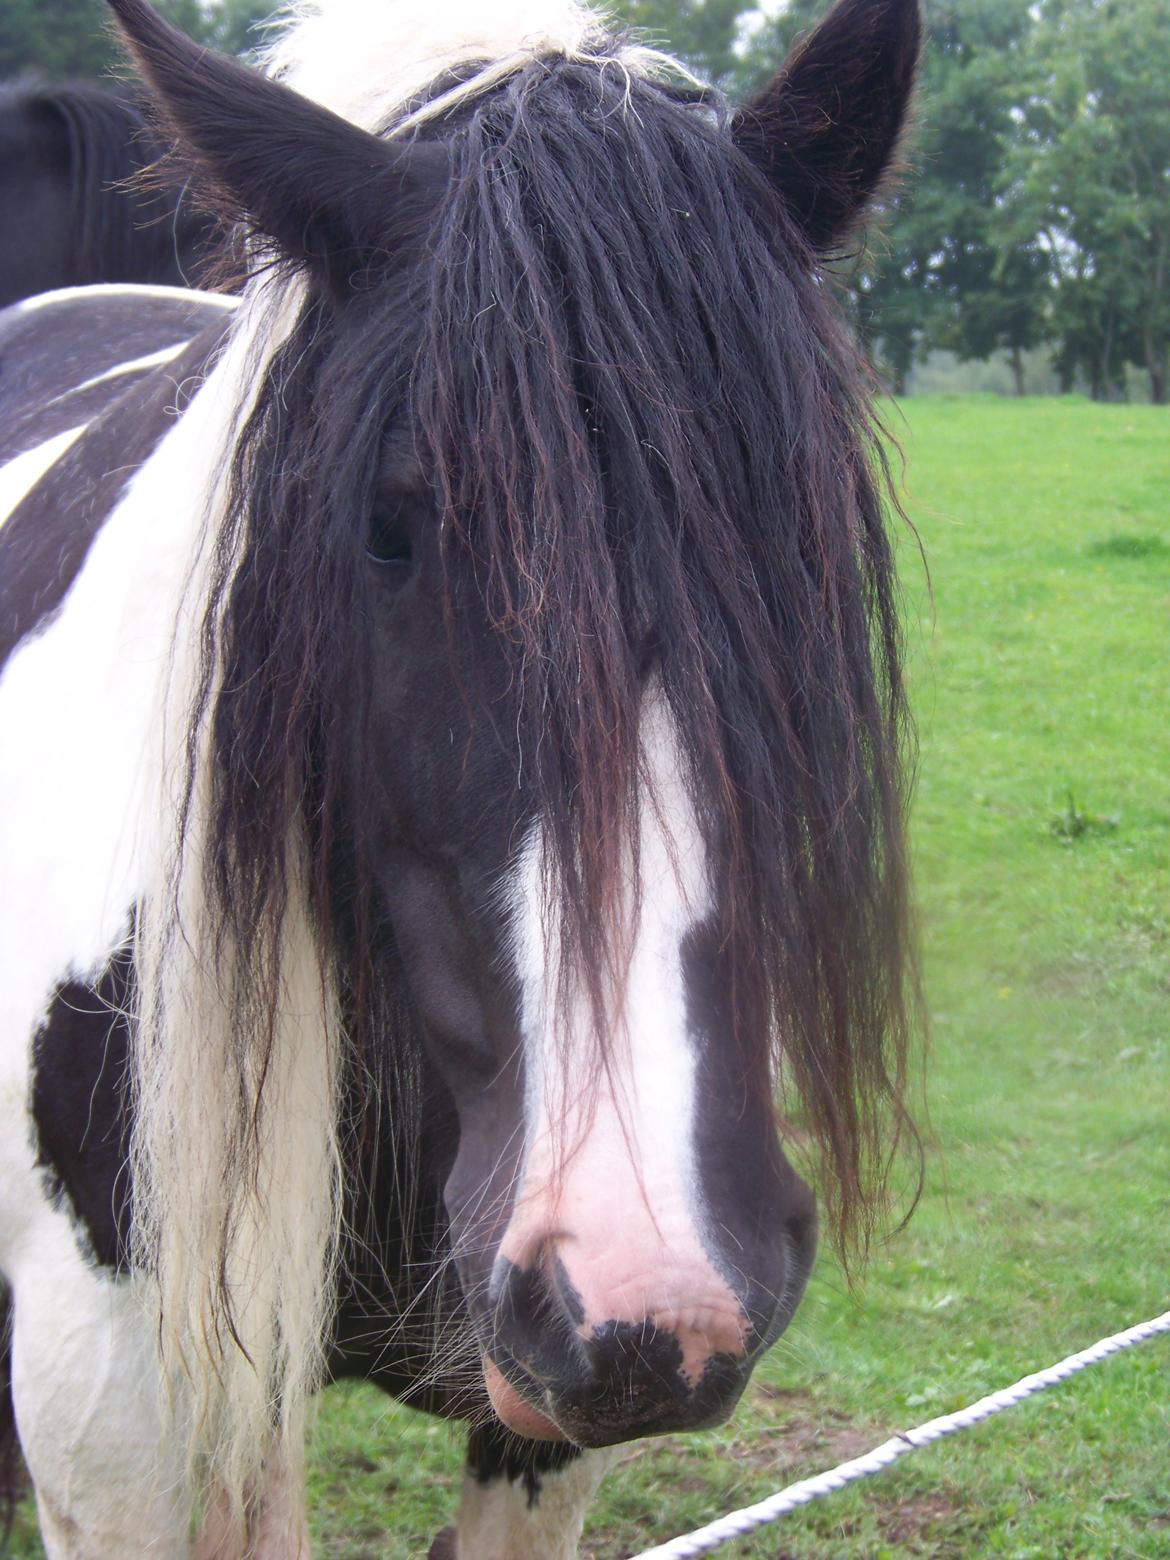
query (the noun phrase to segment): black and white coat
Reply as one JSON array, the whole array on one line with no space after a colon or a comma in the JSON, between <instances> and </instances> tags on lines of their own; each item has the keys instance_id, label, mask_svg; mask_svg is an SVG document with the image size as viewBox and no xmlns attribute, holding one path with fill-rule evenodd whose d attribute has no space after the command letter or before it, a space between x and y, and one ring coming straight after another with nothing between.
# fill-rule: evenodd
<instances>
[{"instance_id":1,"label":"black and white coat","mask_svg":"<svg viewBox=\"0 0 1170 1560\"><path fill-rule=\"evenodd\" d=\"M552 828L540 815L485 821L459 865L478 890L471 976L449 954L453 926L430 881L394 843L385 896L420 1031L440 1038L417 1086L446 1146L411 1166L416 1217L404 1236L374 1189L395 1185L395 1149L345 1132L349 1056L338 992L326 989L300 858L291 853L274 1043L257 1084L237 1049L204 929L198 721L202 636L236 441L268 371L305 309L304 276L279 269L258 277L242 301L149 288L93 288L31 300L0 318L0 860L0 1262L11 1314L11 1394L47 1549L53 1556L307 1555L300 1449L304 1402L324 1378L364 1374L407 1400L475 1423L458 1532L435 1546L461 1560L571 1560L591 1492L623 1439L722 1418L799 1301L816 1245L812 1196L779 1152L769 1098L746 1099L720 1047L713 847L690 777L676 710L649 674L639 707L634 871L614 901L627 958L621 1010L601 1015L624 1039L597 1065L598 1008L583 988L564 1002L561 923L546 899ZM570 0L505 0L489 7L321 0L276 45L269 67L285 86L369 132L409 132L541 57L586 58L598 19ZM835 122L818 95L840 54L866 112L796 165L789 198L811 249L826 248L875 189L898 141L918 51L917 7L906 0L845 0L813 49L761 102L741 138L769 179L793 133ZM134 0L113 1L178 129L200 82L193 56L168 55ZM463 1340L449 1359L416 1370L416 1340L394 1326L444 1293ZM416 717L433 755L454 749L459 697L443 684ZM477 1078L442 1049L483 1023L511 1036ZM661 57L631 42L608 63L635 82L662 69ZM235 1156L241 1089L267 1112L244 1161ZM390 441L400 509L418 500L408 451ZM373 560L384 580L409 554L397 540ZM372 712L392 738L399 729L391 689ZM448 674L441 641L416 686ZM265 190L227 189L235 203L264 208ZM290 91L269 106L305 115ZM469 989L492 997L468 1019ZM449 820L421 817L419 840ZM226 1184L243 1161L247 1186Z\"/></svg>"}]
</instances>

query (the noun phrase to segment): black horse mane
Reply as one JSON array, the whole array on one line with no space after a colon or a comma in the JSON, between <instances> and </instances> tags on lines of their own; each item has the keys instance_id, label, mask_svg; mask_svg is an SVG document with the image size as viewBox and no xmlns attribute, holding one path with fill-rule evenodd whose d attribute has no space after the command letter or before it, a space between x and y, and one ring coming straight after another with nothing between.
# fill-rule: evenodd
<instances>
[{"instance_id":1,"label":"black horse mane","mask_svg":"<svg viewBox=\"0 0 1170 1560\"><path fill-rule=\"evenodd\" d=\"M64 136L69 201L76 232L74 278L75 283L169 277L178 257L193 251L208 224L190 205L183 211L181 188L160 183L154 188L141 176L164 155L165 147L152 133L141 106L132 95L84 82L47 82L23 79L0 90L0 113L35 115L55 121Z\"/></svg>"},{"instance_id":2,"label":"black horse mane","mask_svg":"<svg viewBox=\"0 0 1170 1560\"><path fill-rule=\"evenodd\" d=\"M328 292L310 282L299 322L269 365L238 445L204 631L202 710L212 712L214 778L208 880L256 1014L280 977L274 952L289 891L288 841L309 829L309 887L325 947L345 942L355 1028L372 1003L370 886L360 783L366 671L356 628L367 615L362 549L387 422L409 418L434 485L450 581L470 559L519 691L527 807L547 821L566 933L598 1005L623 964L612 912L637 809L640 709L650 667L676 719L718 882L717 945L730 973L731 1021L751 1088L787 1087L826 1165L826 1208L845 1249L865 1243L880 1207L894 1144L909 1128L902 1100L915 1000L903 826L910 734L900 665L893 564L883 513L889 486L866 376L811 247L777 195L730 138L726 108L629 73L617 56L538 59L416 133L448 144L452 176L421 258L362 278L379 312L369 331L340 330ZM349 882L348 936L338 936L337 882ZM449 603L453 652L459 651L459 614Z\"/></svg>"}]
</instances>

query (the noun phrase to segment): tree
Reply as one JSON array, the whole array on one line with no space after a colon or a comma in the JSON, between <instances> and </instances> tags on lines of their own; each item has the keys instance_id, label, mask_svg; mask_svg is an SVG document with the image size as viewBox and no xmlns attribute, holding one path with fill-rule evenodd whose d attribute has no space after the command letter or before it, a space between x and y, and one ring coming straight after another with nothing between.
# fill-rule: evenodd
<instances>
[{"instance_id":1,"label":"tree","mask_svg":"<svg viewBox=\"0 0 1170 1560\"><path fill-rule=\"evenodd\" d=\"M100 79L116 71L122 58L105 4L95 0L2 0L0 7L0 80L31 72L51 80ZM272 11L274 0L220 0L217 4L198 0L155 0L156 8L188 34L225 52L239 53L255 44L255 25Z\"/></svg>"},{"instance_id":2,"label":"tree","mask_svg":"<svg viewBox=\"0 0 1170 1560\"><path fill-rule=\"evenodd\" d=\"M1020 132L1004 200L1003 231L1039 233L1056 283L1053 310L1058 365L1066 382L1078 368L1086 374L1095 397L1114 395L1126 361L1147 369L1155 403L1167 401L1170 360L1170 11L1170 0L1044 0L1034 54L1032 79L1020 115Z\"/></svg>"},{"instance_id":3,"label":"tree","mask_svg":"<svg viewBox=\"0 0 1170 1560\"><path fill-rule=\"evenodd\" d=\"M0 8L0 80L32 72L54 79L95 78L107 72L118 54L106 24L105 7L96 0L55 0L51 7L42 0L4 0Z\"/></svg>"},{"instance_id":4,"label":"tree","mask_svg":"<svg viewBox=\"0 0 1170 1560\"><path fill-rule=\"evenodd\" d=\"M1006 245L996 225L996 205L1008 148L1015 131L1013 115L1032 18L1027 0L928 0L928 28L917 129L909 153L910 172L891 212L892 266L877 267L866 298L897 383L909 366L910 336L916 311L918 349L946 347L963 359L983 359L1003 348L1015 366L1017 392L1023 392L1022 353L1037 343L1042 332L1048 296L1049 266L1033 235L1022 234Z\"/></svg>"},{"instance_id":5,"label":"tree","mask_svg":"<svg viewBox=\"0 0 1170 1560\"><path fill-rule=\"evenodd\" d=\"M1017 393L1023 393L1022 352L1036 345L1043 330L1049 292L1049 265L1034 234L1023 231L1007 242L997 226L997 209L1009 147L1016 133L1016 112L1034 20L1026 0L936 0L930 7L930 41L924 69L923 137L918 159L923 167L922 200L935 226L937 243L931 262L929 284L937 299L930 344L951 349L962 359L980 360L1006 349L1014 367Z\"/></svg>"},{"instance_id":6,"label":"tree","mask_svg":"<svg viewBox=\"0 0 1170 1560\"><path fill-rule=\"evenodd\" d=\"M223 52L238 55L245 55L256 49L263 40L262 24L271 15L276 0L220 0L212 15L212 31L206 40Z\"/></svg>"},{"instance_id":7,"label":"tree","mask_svg":"<svg viewBox=\"0 0 1170 1560\"><path fill-rule=\"evenodd\" d=\"M981 358L1006 347L1017 366L1017 388L1022 388L1021 353L1040 339L1049 288L1049 261L1034 239L1021 237L1008 253L995 225L995 205L1007 148L1015 131L1013 111L1018 98L1023 56L1032 23L1029 0L926 0L927 34L915 127L907 142L906 173L871 216L866 242L845 275L854 295L856 325L897 392L903 391L915 359L932 347L947 346L963 358ZM752 43L757 73L765 74L826 7L817 0L793 0Z\"/></svg>"},{"instance_id":8,"label":"tree","mask_svg":"<svg viewBox=\"0 0 1170 1560\"><path fill-rule=\"evenodd\" d=\"M731 83L742 64L738 46L746 17L756 8L752 0L618 0L612 10L623 22L644 32L651 42L660 44L676 55L703 79L721 85Z\"/></svg>"}]
</instances>

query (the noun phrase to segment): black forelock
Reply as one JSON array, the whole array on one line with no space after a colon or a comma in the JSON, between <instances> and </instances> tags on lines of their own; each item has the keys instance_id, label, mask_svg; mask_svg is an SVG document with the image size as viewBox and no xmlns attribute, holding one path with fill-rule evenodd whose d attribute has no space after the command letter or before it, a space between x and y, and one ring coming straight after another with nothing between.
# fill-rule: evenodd
<instances>
[{"instance_id":1,"label":"black forelock","mask_svg":"<svg viewBox=\"0 0 1170 1560\"><path fill-rule=\"evenodd\" d=\"M902 759L907 725L881 489L883 459L863 373L807 240L772 187L733 143L719 102L699 104L607 60L536 60L478 105L451 141L454 177L438 226L415 401L455 537L476 556L492 619L513 639L531 723L539 732L540 812L553 839L566 921L594 983L621 972L611 919L638 782L640 709L647 663L653 663L681 733L716 872L736 1025L749 1065L762 1063L773 1035L836 1176L835 1214L864 1211L863 1187L881 1154L879 1118L897 1099L905 1037L906 894L902 839Z\"/></svg>"}]
</instances>

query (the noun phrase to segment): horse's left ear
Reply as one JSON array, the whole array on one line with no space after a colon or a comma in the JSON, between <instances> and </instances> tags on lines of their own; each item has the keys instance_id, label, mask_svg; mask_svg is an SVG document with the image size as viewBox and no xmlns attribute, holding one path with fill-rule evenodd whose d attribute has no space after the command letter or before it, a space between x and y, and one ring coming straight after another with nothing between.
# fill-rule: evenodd
<instances>
[{"instance_id":1,"label":"horse's left ear","mask_svg":"<svg viewBox=\"0 0 1170 1560\"><path fill-rule=\"evenodd\" d=\"M738 110L733 123L734 139L779 191L813 245L821 253L829 251L843 238L880 186L894 160L911 102L922 38L919 0L840 0L821 23L794 50L772 82L755 101Z\"/></svg>"}]
</instances>

